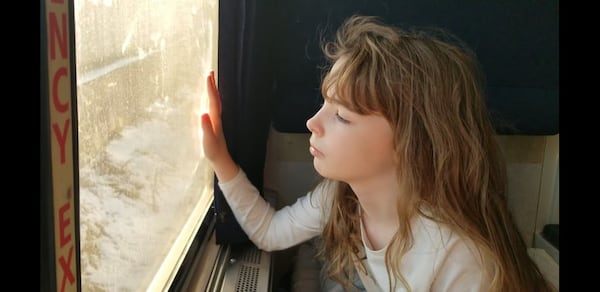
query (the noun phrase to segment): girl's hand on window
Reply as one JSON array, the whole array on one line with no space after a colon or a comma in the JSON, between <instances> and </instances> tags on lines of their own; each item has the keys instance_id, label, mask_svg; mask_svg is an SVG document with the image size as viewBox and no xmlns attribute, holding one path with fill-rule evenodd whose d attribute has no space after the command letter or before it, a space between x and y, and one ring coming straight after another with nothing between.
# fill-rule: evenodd
<instances>
[{"instance_id":1,"label":"girl's hand on window","mask_svg":"<svg viewBox=\"0 0 600 292\"><path fill-rule=\"evenodd\" d=\"M221 112L222 114L221 99L215 82L214 71L211 71L207 79L207 86L209 101L209 113L202 113L201 120L203 133L202 138L202 143L205 156L211 163L219 180L223 182L230 180L237 174L238 168L232 159L228 151L225 138L222 127Z\"/></svg>"}]
</instances>

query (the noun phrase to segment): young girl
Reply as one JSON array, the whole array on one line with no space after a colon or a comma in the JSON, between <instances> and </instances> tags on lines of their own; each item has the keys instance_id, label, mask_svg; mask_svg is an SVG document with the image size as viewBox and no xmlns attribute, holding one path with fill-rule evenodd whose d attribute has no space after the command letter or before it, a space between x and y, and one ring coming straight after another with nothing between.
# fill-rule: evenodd
<instances>
[{"instance_id":1,"label":"young girl","mask_svg":"<svg viewBox=\"0 0 600 292\"><path fill-rule=\"evenodd\" d=\"M356 275L367 289L387 291L545 291L550 289L537 267L527 254L525 244L511 219L506 200L506 170L487 111L483 96L482 78L474 55L458 42L385 25L373 17L353 16L346 20L337 33L335 41L325 44L324 52L333 64L322 82L323 106L306 124L311 133L309 152L314 156L314 167L325 180L294 204L276 211L265 202L228 153L221 125L221 104L212 72L208 79L210 102L209 113L202 116L204 152L213 166L221 188L239 223L257 247L267 251L284 249L319 236L321 243L320 255L324 258L326 275L347 290L356 289Z\"/></svg>"}]
</instances>

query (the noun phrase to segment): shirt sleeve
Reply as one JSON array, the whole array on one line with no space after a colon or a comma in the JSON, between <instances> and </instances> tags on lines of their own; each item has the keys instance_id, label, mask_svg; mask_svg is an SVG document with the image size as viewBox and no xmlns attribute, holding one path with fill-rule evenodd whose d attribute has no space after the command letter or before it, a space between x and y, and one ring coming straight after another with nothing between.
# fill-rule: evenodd
<instances>
[{"instance_id":1,"label":"shirt sleeve","mask_svg":"<svg viewBox=\"0 0 600 292\"><path fill-rule=\"evenodd\" d=\"M321 203L324 190L319 186L314 190L299 198L294 204L284 207L277 211L265 201L256 188L247 178L246 174L240 169L237 175L232 179L224 183L218 183L225 198L238 222L249 238L258 248L266 251L281 250L298 244L316 236L321 232L321 218L322 214Z\"/></svg>"}]
</instances>

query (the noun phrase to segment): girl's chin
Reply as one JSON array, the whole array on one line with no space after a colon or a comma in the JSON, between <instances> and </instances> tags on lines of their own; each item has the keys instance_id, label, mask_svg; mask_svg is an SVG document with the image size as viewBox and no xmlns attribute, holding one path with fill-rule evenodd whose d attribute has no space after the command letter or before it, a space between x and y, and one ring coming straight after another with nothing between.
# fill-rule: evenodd
<instances>
[{"instance_id":1,"label":"girl's chin","mask_svg":"<svg viewBox=\"0 0 600 292\"><path fill-rule=\"evenodd\" d=\"M330 178L327 176L327 172L325 169L322 164L322 161L319 161L319 158L315 157L313 159L313 166L316 172L321 176L325 178Z\"/></svg>"},{"instance_id":2,"label":"girl's chin","mask_svg":"<svg viewBox=\"0 0 600 292\"><path fill-rule=\"evenodd\" d=\"M336 180L340 180L340 177L335 175L337 173L334 171L332 171L326 167L323 163L323 161L319 161L319 159L314 157L313 161L313 165L316 172L322 177L327 179Z\"/></svg>"}]
</instances>

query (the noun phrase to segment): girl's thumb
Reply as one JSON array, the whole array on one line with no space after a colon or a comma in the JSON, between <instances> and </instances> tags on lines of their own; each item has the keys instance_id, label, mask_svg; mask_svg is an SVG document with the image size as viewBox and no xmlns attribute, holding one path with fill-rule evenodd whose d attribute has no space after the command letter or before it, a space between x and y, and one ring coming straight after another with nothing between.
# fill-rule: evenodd
<instances>
[{"instance_id":1,"label":"girl's thumb","mask_svg":"<svg viewBox=\"0 0 600 292\"><path fill-rule=\"evenodd\" d=\"M212 125L209 114L208 113L204 113L201 117L201 124L204 136L208 135L210 136L214 136Z\"/></svg>"}]
</instances>

